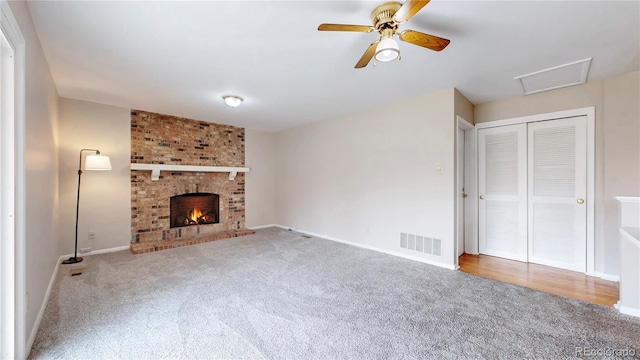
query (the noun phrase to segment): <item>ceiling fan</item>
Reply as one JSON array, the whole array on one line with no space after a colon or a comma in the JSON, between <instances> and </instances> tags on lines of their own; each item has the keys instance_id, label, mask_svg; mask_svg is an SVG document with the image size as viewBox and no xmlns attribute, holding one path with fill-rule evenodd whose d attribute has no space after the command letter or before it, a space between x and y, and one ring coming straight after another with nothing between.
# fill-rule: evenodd
<instances>
[{"instance_id":1,"label":"ceiling fan","mask_svg":"<svg viewBox=\"0 0 640 360\"><path fill-rule=\"evenodd\" d=\"M335 31L362 32L366 33L376 31L380 33L380 39L374 42L369 46L355 66L355 68L365 68L374 56L377 61L385 62L394 60L400 56L399 48L397 43L393 38L394 35L398 35L399 39L406 42L436 51L442 51L450 42L450 40L412 30L406 30L398 33L398 26L406 22L425 6L430 0L408 0L403 4L396 2L386 2L376 7L372 13L373 26L361 25L333 24L322 23L318 28L319 31Z\"/></svg>"}]
</instances>

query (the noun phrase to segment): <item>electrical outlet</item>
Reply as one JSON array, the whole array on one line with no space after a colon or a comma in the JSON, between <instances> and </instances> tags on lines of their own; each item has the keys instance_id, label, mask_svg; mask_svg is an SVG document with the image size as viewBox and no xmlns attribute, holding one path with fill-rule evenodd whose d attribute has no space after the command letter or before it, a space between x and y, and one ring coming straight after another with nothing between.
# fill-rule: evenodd
<instances>
[{"instance_id":1,"label":"electrical outlet","mask_svg":"<svg viewBox=\"0 0 640 360\"><path fill-rule=\"evenodd\" d=\"M96 231L94 230L90 230L88 233L88 239L91 240L95 239L96 235Z\"/></svg>"}]
</instances>

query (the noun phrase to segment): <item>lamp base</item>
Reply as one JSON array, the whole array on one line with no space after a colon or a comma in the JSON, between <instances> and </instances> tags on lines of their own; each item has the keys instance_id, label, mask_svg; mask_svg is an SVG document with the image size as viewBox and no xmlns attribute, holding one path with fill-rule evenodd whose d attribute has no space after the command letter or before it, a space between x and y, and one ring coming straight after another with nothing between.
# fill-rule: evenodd
<instances>
[{"instance_id":1,"label":"lamp base","mask_svg":"<svg viewBox=\"0 0 640 360\"><path fill-rule=\"evenodd\" d=\"M81 257L72 257L68 259L63 261L62 264L73 264L78 263L83 261L83 258Z\"/></svg>"}]
</instances>

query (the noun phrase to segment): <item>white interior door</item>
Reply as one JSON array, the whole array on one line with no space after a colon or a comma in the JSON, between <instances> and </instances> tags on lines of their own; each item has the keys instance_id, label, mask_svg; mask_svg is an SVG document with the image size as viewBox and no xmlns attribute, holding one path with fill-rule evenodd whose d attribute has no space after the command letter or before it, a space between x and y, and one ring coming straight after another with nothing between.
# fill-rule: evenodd
<instances>
[{"instance_id":1,"label":"white interior door","mask_svg":"<svg viewBox=\"0 0 640 360\"><path fill-rule=\"evenodd\" d=\"M528 250L530 262L583 272L586 272L586 210L587 120L585 116L532 123L528 124L528 168L529 172L528 187L529 243Z\"/></svg>"},{"instance_id":2,"label":"white interior door","mask_svg":"<svg viewBox=\"0 0 640 360\"><path fill-rule=\"evenodd\" d=\"M519 124L507 126L482 129L478 130L478 181L479 203L478 207L479 229L479 252L485 254L527 262L527 124Z\"/></svg>"},{"instance_id":3,"label":"white interior door","mask_svg":"<svg viewBox=\"0 0 640 360\"><path fill-rule=\"evenodd\" d=\"M458 257L464 253L465 223L465 204L464 197L467 195L464 193L465 181L465 134L464 130L458 128L457 131L457 203L457 251Z\"/></svg>"}]
</instances>

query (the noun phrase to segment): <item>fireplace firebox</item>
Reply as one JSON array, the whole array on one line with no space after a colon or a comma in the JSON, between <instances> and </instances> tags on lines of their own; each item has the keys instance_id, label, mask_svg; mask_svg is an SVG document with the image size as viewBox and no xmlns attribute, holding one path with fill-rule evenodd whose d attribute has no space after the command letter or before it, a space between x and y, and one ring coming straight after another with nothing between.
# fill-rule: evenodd
<instances>
[{"instance_id":1,"label":"fireplace firebox","mask_svg":"<svg viewBox=\"0 0 640 360\"><path fill-rule=\"evenodd\" d=\"M213 224L219 223L219 195L208 193L192 193L188 194L174 196L170 198L170 228L198 225Z\"/></svg>"}]
</instances>

